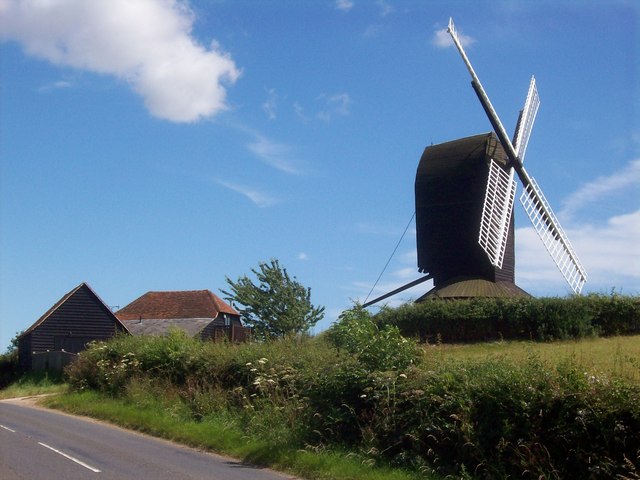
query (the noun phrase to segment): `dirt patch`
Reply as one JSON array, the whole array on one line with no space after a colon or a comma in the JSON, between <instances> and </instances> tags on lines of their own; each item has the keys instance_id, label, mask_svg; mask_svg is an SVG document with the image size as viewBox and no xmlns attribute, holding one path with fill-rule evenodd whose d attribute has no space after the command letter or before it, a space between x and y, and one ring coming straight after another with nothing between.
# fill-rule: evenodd
<instances>
[{"instance_id":1,"label":"dirt patch","mask_svg":"<svg viewBox=\"0 0 640 480\"><path fill-rule=\"evenodd\" d=\"M29 396L19 397L4 399L0 400L0 402L14 404L23 406L34 407L40 407L39 402L40 399L57 394L44 394Z\"/></svg>"}]
</instances>

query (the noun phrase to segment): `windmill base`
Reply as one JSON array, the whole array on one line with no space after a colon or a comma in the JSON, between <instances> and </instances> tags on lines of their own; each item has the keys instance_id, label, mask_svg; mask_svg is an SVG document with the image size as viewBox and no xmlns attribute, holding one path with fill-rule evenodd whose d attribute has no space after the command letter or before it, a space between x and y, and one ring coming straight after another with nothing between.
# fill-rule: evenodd
<instances>
[{"instance_id":1,"label":"windmill base","mask_svg":"<svg viewBox=\"0 0 640 480\"><path fill-rule=\"evenodd\" d=\"M465 278L457 277L432 289L416 300L416 303L431 300L437 300L442 299L449 300L479 298L530 298L531 295L513 283L506 281L493 282L482 278Z\"/></svg>"}]
</instances>

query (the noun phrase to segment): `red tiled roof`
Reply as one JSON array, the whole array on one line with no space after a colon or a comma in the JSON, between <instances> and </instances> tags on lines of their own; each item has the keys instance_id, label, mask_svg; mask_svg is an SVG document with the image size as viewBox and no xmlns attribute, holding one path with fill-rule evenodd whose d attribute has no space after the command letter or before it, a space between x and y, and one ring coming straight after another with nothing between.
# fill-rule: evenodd
<instances>
[{"instance_id":1,"label":"red tiled roof","mask_svg":"<svg viewBox=\"0 0 640 480\"><path fill-rule=\"evenodd\" d=\"M116 316L121 320L155 319L198 318L216 318L220 312L235 315L240 315L233 308L209 290L196 290L194 291L164 291L148 292L116 312Z\"/></svg>"}]
</instances>

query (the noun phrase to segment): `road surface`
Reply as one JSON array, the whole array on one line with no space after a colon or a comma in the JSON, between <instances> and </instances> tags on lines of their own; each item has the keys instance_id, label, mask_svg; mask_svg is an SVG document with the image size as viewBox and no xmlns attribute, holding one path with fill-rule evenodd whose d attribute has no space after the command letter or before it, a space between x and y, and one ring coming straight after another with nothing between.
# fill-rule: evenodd
<instances>
[{"instance_id":1,"label":"road surface","mask_svg":"<svg viewBox=\"0 0 640 480\"><path fill-rule=\"evenodd\" d=\"M22 402L4 400L0 402L0 480L44 480L59 479L69 480L84 479L107 480L140 479L163 480L201 479L214 480L284 480L293 478L267 469L256 468L231 459L201 451L84 418L71 416L58 412L26 405Z\"/></svg>"}]
</instances>

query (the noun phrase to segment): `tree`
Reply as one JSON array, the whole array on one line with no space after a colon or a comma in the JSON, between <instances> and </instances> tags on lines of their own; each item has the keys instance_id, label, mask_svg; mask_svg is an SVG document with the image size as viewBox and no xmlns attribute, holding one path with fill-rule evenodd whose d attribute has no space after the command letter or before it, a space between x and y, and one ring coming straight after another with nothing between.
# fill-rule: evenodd
<instances>
[{"instance_id":1,"label":"tree","mask_svg":"<svg viewBox=\"0 0 640 480\"><path fill-rule=\"evenodd\" d=\"M306 288L297 281L296 277L290 277L286 269L281 267L277 259L273 259L268 263L260 261L258 270L251 270L259 283L255 284L252 280L245 275L234 282L226 276L226 281L230 287L230 292L222 290L228 299L244 307L238 309L248 325L252 327L257 338L268 339L283 337L294 334L306 332L323 318L325 308L321 306L316 307L311 304L310 297L310 288Z\"/></svg>"}]
</instances>

